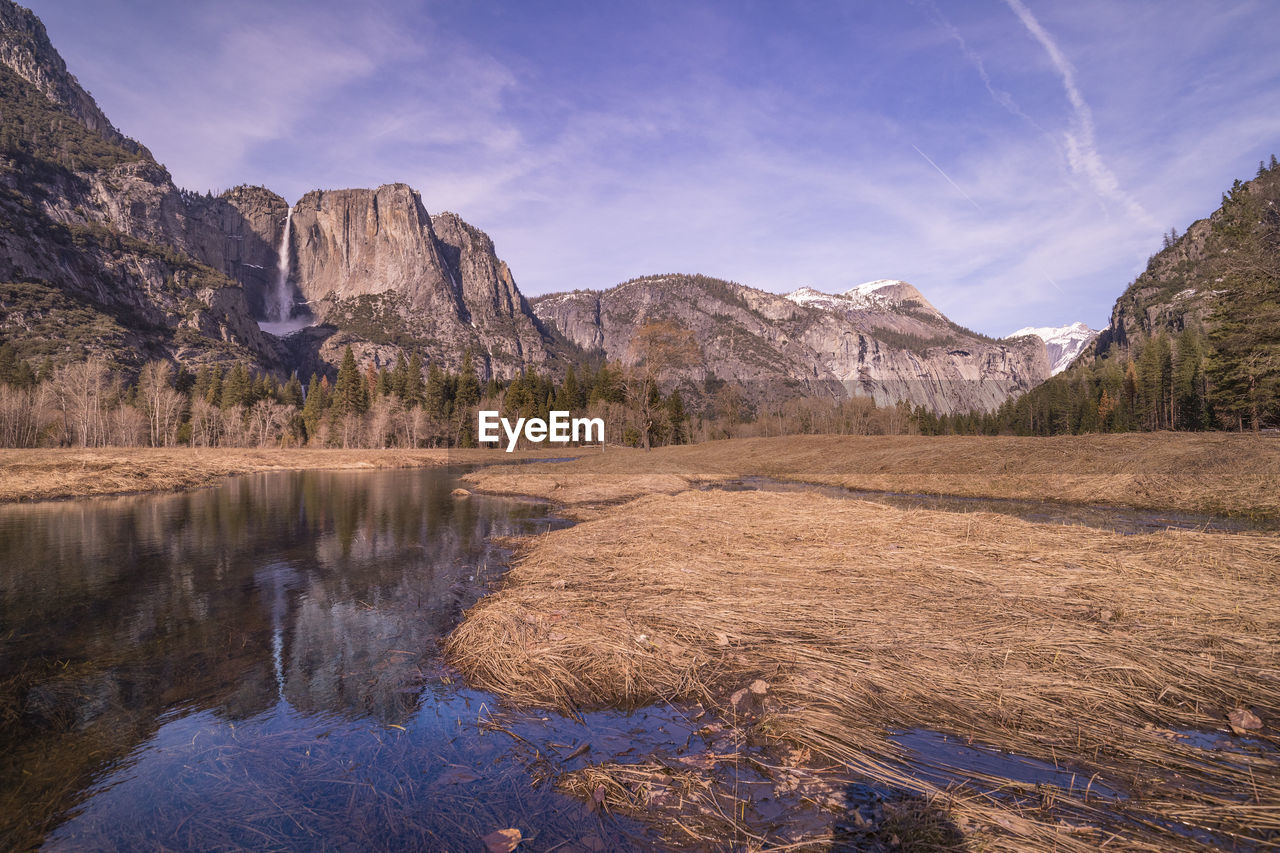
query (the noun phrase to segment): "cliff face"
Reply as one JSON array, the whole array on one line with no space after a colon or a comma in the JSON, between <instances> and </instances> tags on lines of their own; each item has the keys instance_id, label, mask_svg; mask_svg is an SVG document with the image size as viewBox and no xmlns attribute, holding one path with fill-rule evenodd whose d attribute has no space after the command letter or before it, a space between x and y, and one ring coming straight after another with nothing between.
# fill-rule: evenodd
<instances>
[{"instance_id":1,"label":"cliff face","mask_svg":"<svg viewBox=\"0 0 1280 853\"><path fill-rule=\"evenodd\" d=\"M914 288L903 282L873 282L834 296L807 289L781 296L702 276L677 275L643 278L600 292L583 291L535 299L534 312L574 344L627 362L631 355L628 349L634 331L648 321L669 321L692 331L699 347L701 362L687 366L683 378L698 385L705 375L735 383L757 401L805 394L872 396L880 405L904 401L942 413L993 409L1010 396L1026 391L1049 376L1045 345L1036 338L994 342L952 324Z\"/></svg>"},{"instance_id":2,"label":"cliff face","mask_svg":"<svg viewBox=\"0 0 1280 853\"><path fill-rule=\"evenodd\" d=\"M216 198L182 191L145 148L119 134L67 70L35 16L7 0L0 2L0 288L0 336L19 345L23 355L71 359L95 352L132 367L152 357L191 361L241 359L281 372L331 370L349 345L363 363L387 364L409 351L456 369L469 349L482 374L509 378L525 366L555 367L579 347L626 360L632 334L647 319L669 319L696 332L703 356L685 371L691 383L711 376L740 384L757 398L859 392L886 404L902 400L947 412L991 407L1048 376L1043 344L988 340L955 326L905 282L873 282L835 296L802 290L784 297L702 277L645 278L598 294L581 293L544 299L531 309L488 236L450 212L431 217L418 194L406 185L310 192L293 205L263 187L239 187ZM274 318L278 268L287 266L289 298L315 325L281 339L258 325Z\"/></svg>"},{"instance_id":3,"label":"cliff face","mask_svg":"<svg viewBox=\"0 0 1280 853\"><path fill-rule=\"evenodd\" d=\"M277 349L254 322L239 284L195 258L173 234L183 232L184 196L143 148L123 138L108 124L49 47L36 18L8 2L0 3L0 110L4 113L0 143L0 333L28 358L66 360L98 355L129 368L152 358L173 358L193 362L239 358L267 367L277 364Z\"/></svg>"},{"instance_id":4,"label":"cliff face","mask_svg":"<svg viewBox=\"0 0 1280 853\"><path fill-rule=\"evenodd\" d=\"M5 283L0 333L31 355L65 359L96 353L133 368L148 358L175 358L188 361L246 359L265 369L330 370L350 344L365 362L388 363L406 349L456 369L469 348L481 369L504 377L548 361L550 343L487 236L451 213L430 218L416 192L401 183L372 190L315 191L296 203L289 246L282 246L290 206L278 195L261 187L239 187L216 197L182 191L142 146L120 134L67 70L36 16L7 0L0 0L0 105L5 115L0 157L0 281ZM293 299L318 325L286 342L264 332L258 323L275 319L276 288L283 247Z\"/></svg>"},{"instance_id":5,"label":"cliff face","mask_svg":"<svg viewBox=\"0 0 1280 853\"><path fill-rule=\"evenodd\" d=\"M453 214L430 217L417 193L402 183L377 188L310 192L295 204L292 217L293 280L317 321L339 330L328 349L357 342L367 358L382 362L392 360L401 348L419 348L431 359L456 369L469 348L478 366L499 377L511 377L525 365L544 366L550 358L549 342L520 293L506 265L497 258L491 239Z\"/></svg>"},{"instance_id":6,"label":"cliff face","mask_svg":"<svg viewBox=\"0 0 1280 853\"><path fill-rule=\"evenodd\" d=\"M1062 327L1027 327L1010 334L1008 338L1016 338L1032 334L1045 342L1053 376L1067 369L1072 363L1099 334L1083 323L1078 322Z\"/></svg>"},{"instance_id":7,"label":"cliff face","mask_svg":"<svg viewBox=\"0 0 1280 853\"><path fill-rule=\"evenodd\" d=\"M1108 326L1100 332L1092 348L1085 353L1086 358L1109 356L1113 351L1122 354L1160 331L1179 332L1186 328L1202 329L1213 310L1216 296L1208 271L1206 243L1212 231L1212 217L1194 222L1182 236L1151 258L1147 268L1121 295L1114 304Z\"/></svg>"},{"instance_id":8,"label":"cliff face","mask_svg":"<svg viewBox=\"0 0 1280 853\"><path fill-rule=\"evenodd\" d=\"M7 0L0 4L0 63L9 68L54 104L89 130L130 152L150 157L149 152L135 141L124 136L109 121L92 98L68 71L64 61L54 48L41 21L30 11Z\"/></svg>"}]
</instances>

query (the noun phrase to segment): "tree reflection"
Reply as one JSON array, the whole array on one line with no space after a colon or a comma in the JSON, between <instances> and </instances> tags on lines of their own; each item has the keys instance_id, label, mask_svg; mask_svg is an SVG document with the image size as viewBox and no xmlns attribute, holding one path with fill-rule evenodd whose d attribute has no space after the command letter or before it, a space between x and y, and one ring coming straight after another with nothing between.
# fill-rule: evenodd
<instances>
[{"instance_id":1,"label":"tree reflection","mask_svg":"<svg viewBox=\"0 0 1280 853\"><path fill-rule=\"evenodd\" d=\"M6 507L0 517L0 848L34 846L80 798L95 773L120 760L157 730L157 719L173 708L204 711L234 722L276 710L401 724L415 712L423 686L437 669L436 644L501 566L504 556L488 537L526 532L545 522L538 507L518 502L452 498L453 479L447 471L295 472L235 478L218 488L177 495L139 496Z\"/></svg>"}]
</instances>

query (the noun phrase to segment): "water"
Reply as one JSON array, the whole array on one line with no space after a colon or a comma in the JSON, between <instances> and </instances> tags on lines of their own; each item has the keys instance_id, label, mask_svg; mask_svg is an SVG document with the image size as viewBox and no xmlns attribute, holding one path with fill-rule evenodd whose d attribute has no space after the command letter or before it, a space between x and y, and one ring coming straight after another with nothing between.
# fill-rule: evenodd
<instances>
[{"instance_id":1,"label":"water","mask_svg":"<svg viewBox=\"0 0 1280 853\"><path fill-rule=\"evenodd\" d=\"M453 471L293 472L235 478L218 487L191 493L95 499L0 507L0 849L152 849L477 848L480 834L516 826L541 849L561 843L588 849L651 849L639 825L602 815L536 781L544 761L589 746L566 766L609 760L634 760L654 748L687 742L695 726L680 708L652 709L633 717L604 711L576 721L554 715L503 711L492 696L464 688L441 659L437 643L502 571L507 554L489 537L526 534L558 526L543 504L483 497L452 498Z\"/></svg>"},{"instance_id":2,"label":"water","mask_svg":"<svg viewBox=\"0 0 1280 853\"><path fill-rule=\"evenodd\" d=\"M988 512L1007 515L1038 523L1079 525L1131 535L1174 529L1214 532L1239 532L1277 529L1276 522L1268 519L1251 519L1105 505L1083 505L1041 500L955 496L854 489L759 477L745 477L740 479L707 481L705 488L739 491L815 492L829 497L872 501L906 509L922 509L952 512Z\"/></svg>"},{"instance_id":3,"label":"water","mask_svg":"<svg viewBox=\"0 0 1280 853\"><path fill-rule=\"evenodd\" d=\"M288 210L278 254L277 273L274 290L267 308L270 320L258 323L261 329L272 334L283 336L299 330L311 324L311 319L306 316L294 317L294 294L290 281L291 259L291 236L292 206Z\"/></svg>"}]
</instances>

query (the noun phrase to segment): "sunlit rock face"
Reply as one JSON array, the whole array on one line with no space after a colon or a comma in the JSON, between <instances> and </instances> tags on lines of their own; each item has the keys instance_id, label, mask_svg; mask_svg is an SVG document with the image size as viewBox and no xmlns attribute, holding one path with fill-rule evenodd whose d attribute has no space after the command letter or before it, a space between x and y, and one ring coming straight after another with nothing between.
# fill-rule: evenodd
<instances>
[{"instance_id":1,"label":"sunlit rock face","mask_svg":"<svg viewBox=\"0 0 1280 853\"><path fill-rule=\"evenodd\" d=\"M776 399L803 394L871 396L881 405L903 401L942 413L988 410L1042 382L1051 372L1045 346L1037 337L1001 341L980 336L951 322L908 283L892 280L871 282L834 295L804 288L783 296L703 276L670 275L641 278L603 291L579 291L536 298L533 311L572 343L626 362L634 331L645 323L663 319L693 331L700 353L700 362L686 366L685 378L700 384L706 375L737 384L755 399Z\"/></svg>"},{"instance_id":2,"label":"sunlit rock face","mask_svg":"<svg viewBox=\"0 0 1280 853\"><path fill-rule=\"evenodd\" d=\"M374 188L308 192L294 207L292 226L296 284L317 320L366 343L365 356L376 361L389 360L405 343L426 351L429 357L456 369L469 348L480 370L503 377L513 376L524 365L542 366L549 361L549 343L489 237L452 213L429 216L418 193L402 183Z\"/></svg>"}]
</instances>

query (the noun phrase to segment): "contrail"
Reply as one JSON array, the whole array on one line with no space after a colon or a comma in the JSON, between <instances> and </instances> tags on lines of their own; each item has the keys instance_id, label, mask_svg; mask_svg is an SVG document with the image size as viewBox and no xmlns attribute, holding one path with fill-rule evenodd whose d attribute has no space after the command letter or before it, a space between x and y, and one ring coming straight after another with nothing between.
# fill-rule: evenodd
<instances>
[{"instance_id":1,"label":"contrail","mask_svg":"<svg viewBox=\"0 0 1280 853\"><path fill-rule=\"evenodd\" d=\"M984 212L982 208L949 177L935 162L916 146L912 143L911 147L935 169L954 188L980 212Z\"/></svg>"},{"instance_id":2,"label":"contrail","mask_svg":"<svg viewBox=\"0 0 1280 853\"><path fill-rule=\"evenodd\" d=\"M1073 172L1085 174L1098 193L1121 203L1137 218L1147 224L1155 223L1139 203L1121 189L1117 178L1104 163L1097 149L1094 121L1091 110L1076 84L1074 68L1051 37L1021 0L1004 0L1034 38L1041 44L1062 80L1063 88L1075 114L1077 129L1066 134L1068 160Z\"/></svg>"},{"instance_id":3,"label":"contrail","mask_svg":"<svg viewBox=\"0 0 1280 853\"><path fill-rule=\"evenodd\" d=\"M970 47L958 29L945 16L932 0L920 0L920 4L926 7L937 25L943 29L951 39L955 41L965 59L973 66L993 101L1013 115L1025 121L1034 129L1042 134L1061 152L1056 137L1021 109L1010 93L995 86L981 56Z\"/></svg>"},{"instance_id":4,"label":"contrail","mask_svg":"<svg viewBox=\"0 0 1280 853\"><path fill-rule=\"evenodd\" d=\"M1056 281L1045 273L1041 272L1042 276L1061 293L1065 295L1065 291L1060 287Z\"/></svg>"}]
</instances>

